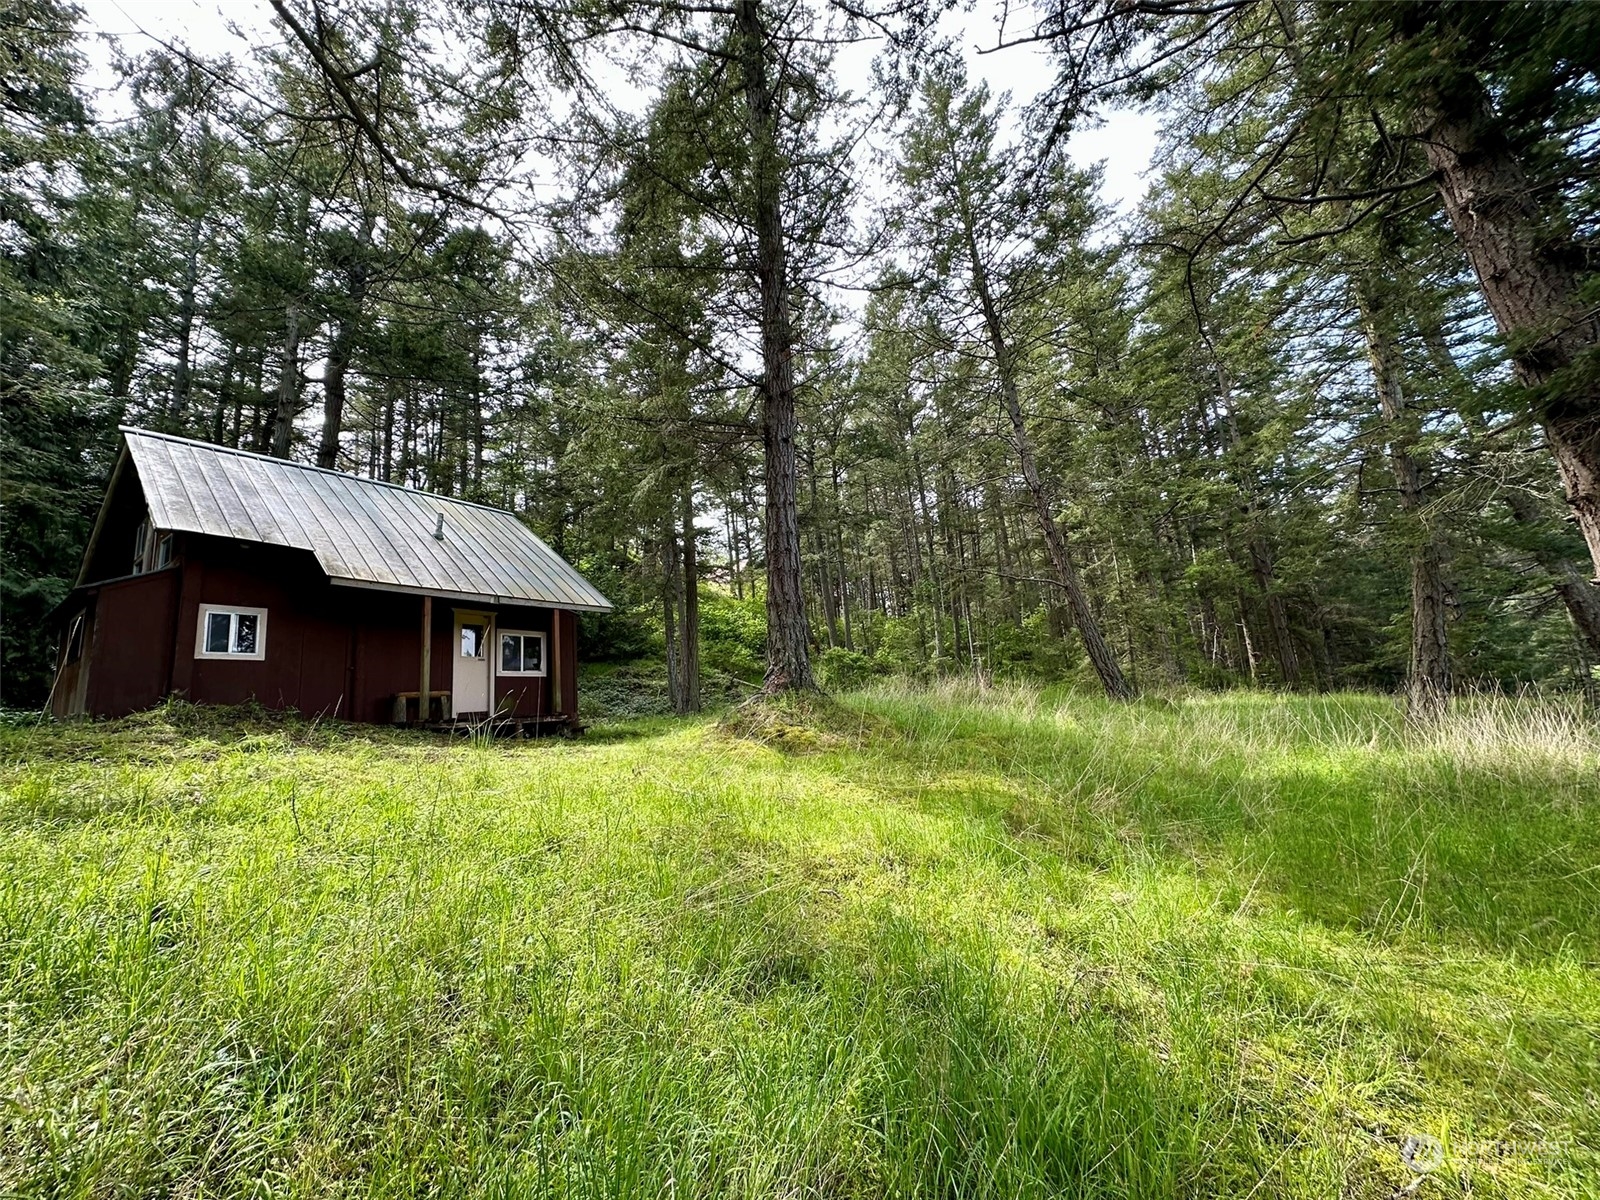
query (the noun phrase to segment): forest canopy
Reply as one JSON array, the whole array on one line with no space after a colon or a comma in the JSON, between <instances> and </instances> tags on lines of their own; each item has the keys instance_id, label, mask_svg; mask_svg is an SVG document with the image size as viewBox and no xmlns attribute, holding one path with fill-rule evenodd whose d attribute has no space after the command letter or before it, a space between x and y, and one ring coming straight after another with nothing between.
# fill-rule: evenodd
<instances>
[{"instance_id":1,"label":"forest canopy","mask_svg":"<svg viewBox=\"0 0 1600 1200\"><path fill-rule=\"evenodd\" d=\"M3 513L0 586L5 704L42 704L54 669L54 610L69 592L125 423L181 434L509 508L620 604L582 627L586 659L664 658L674 705L698 707L703 662L775 690L846 685L872 674L1066 679L1120 698L1173 686L1393 689L1425 714L1462 686L1594 688L1600 653L1600 172L1600 6L1271 0L1041 2L982 32L987 61L1046 52L1055 82L1032 98L994 93L928 4L495 0L447 8L404 0L271 0L270 31L218 56L175 43L101 43L78 8L59 0L6 0L0 39L0 269ZM1072 133L1119 107L1158 114L1161 143L1144 198L1128 213L1105 206L1096 165L1072 159ZM109 58L112 89L91 87L91 61Z\"/></svg>"}]
</instances>

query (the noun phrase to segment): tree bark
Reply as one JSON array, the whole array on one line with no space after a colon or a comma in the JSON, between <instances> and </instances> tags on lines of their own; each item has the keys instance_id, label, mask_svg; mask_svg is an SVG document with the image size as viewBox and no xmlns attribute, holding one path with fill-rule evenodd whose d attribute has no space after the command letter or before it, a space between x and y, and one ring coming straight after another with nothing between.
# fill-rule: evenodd
<instances>
[{"instance_id":1,"label":"tree bark","mask_svg":"<svg viewBox=\"0 0 1600 1200\"><path fill-rule=\"evenodd\" d=\"M683 580L680 565L679 547L673 516L670 511L661 520L662 546L662 565L661 590L668 698L674 712L685 712L681 654L679 641L680 629L678 615L682 609Z\"/></svg>"},{"instance_id":2,"label":"tree bark","mask_svg":"<svg viewBox=\"0 0 1600 1200\"><path fill-rule=\"evenodd\" d=\"M197 318L198 306L196 296L198 280L198 267L203 228L203 216L197 212L190 220L183 286L180 290L178 345L173 386L168 415L173 425L181 427L189 406L191 391L194 324Z\"/></svg>"},{"instance_id":3,"label":"tree bark","mask_svg":"<svg viewBox=\"0 0 1600 1200\"><path fill-rule=\"evenodd\" d=\"M1248 554L1252 575L1255 580L1265 610L1274 656L1277 660L1282 683L1293 690L1301 685L1301 676L1299 660L1282 596L1276 589L1275 565L1266 536L1259 532L1253 532L1248 543Z\"/></svg>"},{"instance_id":4,"label":"tree bark","mask_svg":"<svg viewBox=\"0 0 1600 1200\"><path fill-rule=\"evenodd\" d=\"M353 358L356 336L368 290L369 270L364 258L359 256L349 265L346 276L348 309L340 317L335 334L330 343L324 378L324 418L317 460L319 466L329 469L337 467L340 437L346 401L346 377ZM365 234L371 227L364 227Z\"/></svg>"},{"instance_id":5,"label":"tree bark","mask_svg":"<svg viewBox=\"0 0 1600 1200\"><path fill-rule=\"evenodd\" d=\"M820 597L829 649L839 645L836 602L830 570L829 541L826 532L832 522L822 516L819 504L814 443L807 455L807 469L810 497L810 523L813 529L813 555L816 559Z\"/></svg>"},{"instance_id":6,"label":"tree bark","mask_svg":"<svg viewBox=\"0 0 1600 1200\"><path fill-rule=\"evenodd\" d=\"M1011 445L1017 456L1057 582L1067 598L1070 611L1091 662L1109 699L1130 700L1136 694L1102 633L1063 534L1055 518L1053 498L1038 469L1033 445L1020 404L1013 350L1005 334L973 228L973 216L964 194L960 199L972 281L983 315L999 382L1002 403L1012 428Z\"/></svg>"},{"instance_id":7,"label":"tree bark","mask_svg":"<svg viewBox=\"0 0 1600 1200\"><path fill-rule=\"evenodd\" d=\"M1600 660L1600 589L1585 579L1575 563L1568 557L1534 539L1530 552L1535 561L1550 575L1553 588L1564 604L1592 659ZM1509 489L1504 495L1513 519L1521 526L1536 528L1543 522L1538 506L1527 493Z\"/></svg>"},{"instance_id":8,"label":"tree bark","mask_svg":"<svg viewBox=\"0 0 1600 1200\"><path fill-rule=\"evenodd\" d=\"M698 592L698 561L692 481L685 480L680 495L682 534L682 565L679 613L680 617L679 653L681 674L679 711L685 713L699 712L701 708L701 682Z\"/></svg>"},{"instance_id":9,"label":"tree bark","mask_svg":"<svg viewBox=\"0 0 1600 1200\"><path fill-rule=\"evenodd\" d=\"M1025 482L1029 490L1056 579L1064 592L1087 653L1108 697L1117 700L1131 699L1135 694L1100 629L1063 535L1053 516L1051 498L1038 472L1031 440L1028 435L1015 386L1002 381L1001 391L1013 432L1013 445L1018 455Z\"/></svg>"},{"instance_id":10,"label":"tree bark","mask_svg":"<svg viewBox=\"0 0 1600 1200\"><path fill-rule=\"evenodd\" d=\"M1441 714L1447 705L1451 687L1448 636L1449 605L1442 542L1424 514L1424 488L1415 449L1420 429L1405 392L1403 368L1390 309L1383 299L1381 283L1371 278L1357 281L1356 294L1382 416L1388 431L1389 456L1402 511L1408 521L1407 536L1411 543L1411 642L1407 684L1407 709L1412 718L1428 718Z\"/></svg>"},{"instance_id":11,"label":"tree bark","mask_svg":"<svg viewBox=\"0 0 1600 1200\"><path fill-rule=\"evenodd\" d=\"M346 400L346 376L352 358L353 340L353 321L348 318L341 320L335 335L331 341L324 374L324 417L316 465L333 470L338 464L339 443Z\"/></svg>"},{"instance_id":12,"label":"tree bark","mask_svg":"<svg viewBox=\"0 0 1600 1200\"><path fill-rule=\"evenodd\" d=\"M1588 546L1596 577L1600 577L1600 377L1590 365L1600 344L1600 311L1585 305L1580 290L1581 249L1556 229L1541 210L1520 161L1509 145L1482 84L1465 74L1448 96L1436 93L1421 106L1424 145L1447 213L1478 278L1483 295L1508 346L1517 377L1533 392L1533 407L1543 425L1574 516Z\"/></svg>"},{"instance_id":13,"label":"tree bark","mask_svg":"<svg viewBox=\"0 0 1600 1200\"><path fill-rule=\"evenodd\" d=\"M734 25L751 141L757 280L760 294L763 373L762 394L767 573L767 664L763 690L770 694L816 688L810 661L798 519L796 438L797 424L792 358L794 342L788 283L778 155L775 98L768 75L766 40L759 0L735 0Z\"/></svg>"},{"instance_id":14,"label":"tree bark","mask_svg":"<svg viewBox=\"0 0 1600 1200\"><path fill-rule=\"evenodd\" d=\"M285 459L289 457L294 420L298 413L300 367L299 363L300 311L297 303L291 302L286 309L286 328L281 369L269 452L271 456Z\"/></svg>"}]
</instances>

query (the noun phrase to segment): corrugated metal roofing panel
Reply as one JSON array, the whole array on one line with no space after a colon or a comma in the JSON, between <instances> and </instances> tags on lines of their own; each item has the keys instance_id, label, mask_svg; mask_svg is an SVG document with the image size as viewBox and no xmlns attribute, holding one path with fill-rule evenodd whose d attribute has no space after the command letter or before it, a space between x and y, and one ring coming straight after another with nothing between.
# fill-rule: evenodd
<instances>
[{"instance_id":1,"label":"corrugated metal roofing panel","mask_svg":"<svg viewBox=\"0 0 1600 1200\"><path fill-rule=\"evenodd\" d=\"M443 594L493 603L530 603L593 611L609 611L611 602L509 512L320 468L124 426L123 433L156 527L309 550L334 582L391 590ZM439 513L444 513L444 539L432 537Z\"/></svg>"}]
</instances>

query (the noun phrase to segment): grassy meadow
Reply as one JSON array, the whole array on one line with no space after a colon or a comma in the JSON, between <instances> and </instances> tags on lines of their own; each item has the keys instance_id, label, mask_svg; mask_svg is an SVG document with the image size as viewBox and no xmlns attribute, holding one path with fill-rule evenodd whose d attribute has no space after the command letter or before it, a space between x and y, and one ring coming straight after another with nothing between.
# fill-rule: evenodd
<instances>
[{"instance_id":1,"label":"grassy meadow","mask_svg":"<svg viewBox=\"0 0 1600 1200\"><path fill-rule=\"evenodd\" d=\"M34 1197L343 1195L741 1197L1600 1196L1600 734L1554 702L1468 701L1437 729L1407 730L1389 699L1231 694L1113 705L1063 694L878 689L811 712L599 723L580 741L482 743L172 708L120 722L0 730L0 1195Z\"/></svg>"}]
</instances>

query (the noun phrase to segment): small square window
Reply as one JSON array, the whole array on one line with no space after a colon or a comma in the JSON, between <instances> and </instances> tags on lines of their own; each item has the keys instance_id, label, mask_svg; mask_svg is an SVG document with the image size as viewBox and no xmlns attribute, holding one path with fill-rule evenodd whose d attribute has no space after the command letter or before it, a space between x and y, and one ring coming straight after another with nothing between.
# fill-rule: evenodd
<instances>
[{"instance_id":1,"label":"small square window","mask_svg":"<svg viewBox=\"0 0 1600 1200\"><path fill-rule=\"evenodd\" d=\"M466 658L481 659L485 657L486 647L487 623L462 623L461 628L461 657Z\"/></svg>"},{"instance_id":2,"label":"small square window","mask_svg":"<svg viewBox=\"0 0 1600 1200\"><path fill-rule=\"evenodd\" d=\"M222 658L260 660L265 658L266 610L257 608L240 608L215 605L201 605L195 656L202 658Z\"/></svg>"},{"instance_id":3,"label":"small square window","mask_svg":"<svg viewBox=\"0 0 1600 1200\"><path fill-rule=\"evenodd\" d=\"M500 638L499 675L542 676L546 674L544 666L544 648L545 634L536 632L502 631Z\"/></svg>"}]
</instances>

